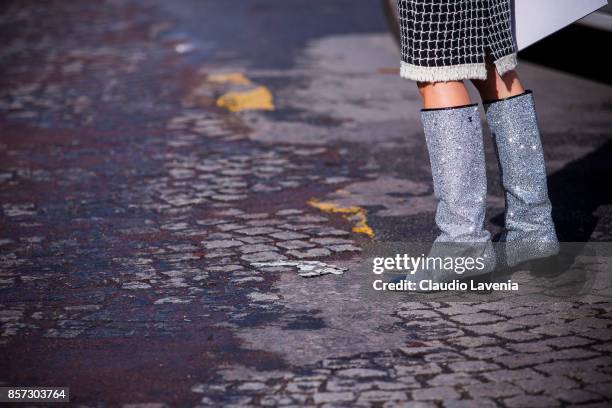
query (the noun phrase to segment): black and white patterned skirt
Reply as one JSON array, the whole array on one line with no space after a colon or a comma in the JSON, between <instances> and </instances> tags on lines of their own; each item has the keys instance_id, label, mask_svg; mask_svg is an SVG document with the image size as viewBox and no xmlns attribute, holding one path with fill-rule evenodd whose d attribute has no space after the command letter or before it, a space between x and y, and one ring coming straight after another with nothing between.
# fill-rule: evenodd
<instances>
[{"instance_id":1,"label":"black and white patterned skirt","mask_svg":"<svg viewBox=\"0 0 612 408\"><path fill-rule=\"evenodd\" d=\"M509 0L397 0L401 33L401 76L416 81L432 82L471 79L487 79L485 60L488 56L493 60L500 76L516 67L516 47L512 31L512 17Z\"/></svg>"}]
</instances>

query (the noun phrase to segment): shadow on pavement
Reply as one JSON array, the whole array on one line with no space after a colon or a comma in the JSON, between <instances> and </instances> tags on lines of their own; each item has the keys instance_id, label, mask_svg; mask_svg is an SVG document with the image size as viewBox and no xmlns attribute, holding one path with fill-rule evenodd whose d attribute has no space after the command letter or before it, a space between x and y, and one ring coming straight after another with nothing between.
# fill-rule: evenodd
<instances>
[{"instance_id":1,"label":"shadow on pavement","mask_svg":"<svg viewBox=\"0 0 612 408\"><path fill-rule=\"evenodd\" d=\"M557 230L559 240L563 242L582 242L590 240L599 220L596 211L601 205L608 205L612 203L612 191L609 186L612 175L612 142L608 142L595 151L577 160L570 163L557 172L551 175L548 180L549 192L553 207L553 217ZM611 237L600 237L596 240L609 240Z\"/></svg>"}]
</instances>

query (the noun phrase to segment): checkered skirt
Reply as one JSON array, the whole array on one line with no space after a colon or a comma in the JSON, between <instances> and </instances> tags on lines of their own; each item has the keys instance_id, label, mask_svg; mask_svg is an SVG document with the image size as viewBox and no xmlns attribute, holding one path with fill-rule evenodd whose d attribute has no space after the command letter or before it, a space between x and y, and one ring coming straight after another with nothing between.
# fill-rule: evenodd
<instances>
[{"instance_id":1,"label":"checkered skirt","mask_svg":"<svg viewBox=\"0 0 612 408\"><path fill-rule=\"evenodd\" d=\"M397 0L401 35L401 76L416 81L432 82L471 79L486 79L487 74L484 60L488 57L494 61L497 71L502 75L516 67L516 47L512 30L512 18L510 0Z\"/></svg>"}]
</instances>

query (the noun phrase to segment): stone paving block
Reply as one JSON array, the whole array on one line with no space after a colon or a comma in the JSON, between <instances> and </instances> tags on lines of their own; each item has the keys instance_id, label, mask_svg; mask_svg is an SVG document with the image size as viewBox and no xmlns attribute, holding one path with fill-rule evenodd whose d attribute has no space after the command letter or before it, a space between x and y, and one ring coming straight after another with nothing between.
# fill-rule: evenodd
<instances>
[{"instance_id":1,"label":"stone paving block","mask_svg":"<svg viewBox=\"0 0 612 408\"><path fill-rule=\"evenodd\" d=\"M293 399L288 396L278 395L264 395L259 401L260 406L267 406L271 407L284 406L290 405L296 403ZM236 408L244 406L243 405L242 401L240 404L236 404Z\"/></svg>"},{"instance_id":2,"label":"stone paving block","mask_svg":"<svg viewBox=\"0 0 612 408\"><path fill-rule=\"evenodd\" d=\"M583 346L594 343L593 341L582 337L574 336L568 336L564 337L558 337L553 339L549 339L544 342L548 345L557 348L567 348Z\"/></svg>"},{"instance_id":3,"label":"stone paving block","mask_svg":"<svg viewBox=\"0 0 612 408\"><path fill-rule=\"evenodd\" d=\"M417 309L413 310L402 310L396 313L401 317L403 318L412 320L415 319L423 319L428 320L434 318L439 318L440 316L436 311L430 310L424 310Z\"/></svg>"},{"instance_id":4,"label":"stone paving block","mask_svg":"<svg viewBox=\"0 0 612 408\"><path fill-rule=\"evenodd\" d=\"M232 231L244 228L244 226L243 224L235 223L225 223L221 225L217 225L217 228L222 231Z\"/></svg>"},{"instance_id":5,"label":"stone paving block","mask_svg":"<svg viewBox=\"0 0 612 408\"><path fill-rule=\"evenodd\" d=\"M244 268L242 265L232 264L228 264L226 265L213 265L208 267L208 270L212 272L223 272L227 273L232 272L239 270L241 270Z\"/></svg>"},{"instance_id":6,"label":"stone paving block","mask_svg":"<svg viewBox=\"0 0 612 408\"><path fill-rule=\"evenodd\" d=\"M584 332L588 329L603 329L607 328L611 324L610 320L597 318L598 317L588 317L584 318L580 318L566 324L572 329L579 333Z\"/></svg>"},{"instance_id":7,"label":"stone paving block","mask_svg":"<svg viewBox=\"0 0 612 408\"><path fill-rule=\"evenodd\" d=\"M521 354L517 353L512 353L512 354L501 356L494 358L495 362L503 365L511 369L535 365L548 362L553 360L553 356L552 353L525 353Z\"/></svg>"},{"instance_id":8,"label":"stone paving block","mask_svg":"<svg viewBox=\"0 0 612 408\"><path fill-rule=\"evenodd\" d=\"M284 230L293 231L301 231L310 229L314 228L318 228L318 224L302 224L288 223L285 223L277 225L277 228Z\"/></svg>"},{"instance_id":9,"label":"stone paving block","mask_svg":"<svg viewBox=\"0 0 612 408\"><path fill-rule=\"evenodd\" d=\"M405 347L399 347L399 350L404 354L408 356L415 356L428 354L433 352L442 350L449 349L445 344L439 341L426 341L422 342L409 342Z\"/></svg>"},{"instance_id":10,"label":"stone paving block","mask_svg":"<svg viewBox=\"0 0 612 408\"><path fill-rule=\"evenodd\" d=\"M549 376L551 377L546 377L527 379L519 379L514 381L514 384L531 394L546 393L544 394L553 395L560 389L571 389L576 388L580 385L575 381L563 376Z\"/></svg>"},{"instance_id":11,"label":"stone paving block","mask_svg":"<svg viewBox=\"0 0 612 408\"><path fill-rule=\"evenodd\" d=\"M289 216L286 218L293 222L304 223L320 223L328 221L327 217L310 214L305 215ZM318 226L315 228L320 228L332 230L336 230L335 228L329 227L322 227ZM348 234L345 231L344 234ZM327 235L333 235L332 233Z\"/></svg>"},{"instance_id":12,"label":"stone paving block","mask_svg":"<svg viewBox=\"0 0 612 408\"><path fill-rule=\"evenodd\" d=\"M394 380L398 382L397 383L403 385L404 389L415 388L422 388L421 384L415 377L407 375L403 375L403 376L394 377Z\"/></svg>"},{"instance_id":13,"label":"stone paving block","mask_svg":"<svg viewBox=\"0 0 612 408\"><path fill-rule=\"evenodd\" d=\"M501 301L484 302L480 302L472 304L479 309L482 310L494 312L497 311L511 309L516 307L516 305L506 300L499 300Z\"/></svg>"},{"instance_id":14,"label":"stone paving block","mask_svg":"<svg viewBox=\"0 0 612 408\"><path fill-rule=\"evenodd\" d=\"M480 398L477 400L458 400L444 401L443 404L444 408L476 408L474 407L483 408L495 408L499 406L492 400L484 398Z\"/></svg>"},{"instance_id":15,"label":"stone paving block","mask_svg":"<svg viewBox=\"0 0 612 408\"><path fill-rule=\"evenodd\" d=\"M450 316L451 320L464 324L471 325L475 325L485 323L490 323L499 321L504 319L499 316L484 312L479 312L477 313L468 314L462 315L456 315Z\"/></svg>"},{"instance_id":16,"label":"stone paving block","mask_svg":"<svg viewBox=\"0 0 612 408\"><path fill-rule=\"evenodd\" d=\"M50 338L60 338L67 339L74 338L78 336L85 331L85 328L65 328L61 329L51 328L46 331L43 335L43 337Z\"/></svg>"},{"instance_id":17,"label":"stone paving block","mask_svg":"<svg viewBox=\"0 0 612 408\"><path fill-rule=\"evenodd\" d=\"M205 253L205 258L211 259L212 258L226 258L224 259L230 258L235 255L235 252L227 250L214 250L209 252Z\"/></svg>"},{"instance_id":18,"label":"stone paving block","mask_svg":"<svg viewBox=\"0 0 612 408\"><path fill-rule=\"evenodd\" d=\"M245 224L251 227L259 227L270 226L279 225L283 223L285 221L274 219L262 219L260 220L251 220L246 222Z\"/></svg>"},{"instance_id":19,"label":"stone paving block","mask_svg":"<svg viewBox=\"0 0 612 408\"><path fill-rule=\"evenodd\" d=\"M464 350L461 352L471 358L480 359L488 359L497 358L506 355L510 353L509 351L503 348L496 346L491 346L489 347L478 347Z\"/></svg>"},{"instance_id":20,"label":"stone paving block","mask_svg":"<svg viewBox=\"0 0 612 408\"><path fill-rule=\"evenodd\" d=\"M425 362L431 362L441 364L448 364L454 361L461 361L465 359L461 354L449 351L442 351L444 352L427 353L425 356Z\"/></svg>"},{"instance_id":21,"label":"stone paving block","mask_svg":"<svg viewBox=\"0 0 612 408\"><path fill-rule=\"evenodd\" d=\"M374 387L374 381L361 382L353 378L339 378L335 377L330 379L326 382L325 387L326 391L331 392L336 392L353 391L355 392L363 390L368 390Z\"/></svg>"},{"instance_id":22,"label":"stone paving block","mask_svg":"<svg viewBox=\"0 0 612 408\"><path fill-rule=\"evenodd\" d=\"M214 200L216 200L224 202L230 202L243 200L247 198L248 196L244 194L215 194L210 197Z\"/></svg>"},{"instance_id":23,"label":"stone paving block","mask_svg":"<svg viewBox=\"0 0 612 408\"><path fill-rule=\"evenodd\" d=\"M604 354L612 354L612 342L608 342L604 344L596 344L591 346L591 349L595 350Z\"/></svg>"},{"instance_id":24,"label":"stone paving block","mask_svg":"<svg viewBox=\"0 0 612 408\"><path fill-rule=\"evenodd\" d=\"M237 213L236 218L251 220L258 219L264 219L269 217L269 214L264 212L259 212L261 213L248 213L238 214Z\"/></svg>"},{"instance_id":25,"label":"stone paving block","mask_svg":"<svg viewBox=\"0 0 612 408\"><path fill-rule=\"evenodd\" d=\"M580 381L587 384L612 383L612 375L584 367L585 368L579 369L575 369L565 375L567 375Z\"/></svg>"},{"instance_id":26,"label":"stone paving block","mask_svg":"<svg viewBox=\"0 0 612 408\"><path fill-rule=\"evenodd\" d=\"M279 229L271 227L252 227L254 228L249 228L236 230L236 232L250 236L255 235L269 235L269 234L281 232Z\"/></svg>"},{"instance_id":27,"label":"stone paving block","mask_svg":"<svg viewBox=\"0 0 612 408\"><path fill-rule=\"evenodd\" d=\"M482 397L495 399L503 397L508 397L518 395L522 393L522 390L516 386L505 382L497 382L495 383L485 383L470 385L463 387L474 399L482 398Z\"/></svg>"},{"instance_id":28,"label":"stone paving block","mask_svg":"<svg viewBox=\"0 0 612 408\"><path fill-rule=\"evenodd\" d=\"M466 304L460 303L451 303L449 307L445 307L436 309L436 311L445 315L463 315L480 313L482 311L477 307Z\"/></svg>"},{"instance_id":29,"label":"stone paving block","mask_svg":"<svg viewBox=\"0 0 612 408\"><path fill-rule=\"evenodd\" d=\"M302 251L294 250L290 250L286 252L288 256L289 255L299 259L310 258L315 258L327 256L332 252L325 248L313 248L311 249L307 249Z\"/></svg>"},{"instance_id":30,"label":"stone paving block","mask_svg":"<svg viewBox=\"0 0 612 408\"><path fill-rule=\"evenodd\" d=\"M565 322L562 319L554 315L550 314L533 314L535 315L522 316L513 318L506 321L510 324L513 324L522 327L537 327L548 324L561 324Z\"/></svg>"},{"instance_id":31,"label":"stone paving block","mask_svg":"<svg viewBox=\"0 0 612 408\"><path fill-rule=\"evenodd\" d=\"M359 402L366 401L400 401L407 400L408 396L406 392L396 391L374 390L369 391L364 391L360 393L358 400Z\"/></svg>"},{"instance_id":32,"label":"stone paving block","mask_svg":"<svg viewBox=\"0 0 612 408\"><path fill-rule=\"evenodd\" d=\"M289 231L280 231L282 232L278 232L270 234L268 234L272 237L276 239L285 241L290 240L299 240L303 239L308 238L308 235L298 233Z\"/></svg>"},{"instance_id":33,"label":"stone paving block","mask_svg":"<svg viewBox=\"0 0 612 408\"><path fill-rule=\"evenodd\" d=\"M455 372L466 372L464 373L480 372L496 370L500 368L499 365L482 361L459 361L461 362L450 363L449 366L450 369Z\"/></svg>"},{"instance_id":34,"label":"stone paving block","mask_svg":"<svg viewBox=\"0 0 612 408\"><path fill-rule=\"evenodd\" d=\"M336 252L360 252L362 249L359 247L354 245L344 244L342 245L332 245L328 247L331 251Z\"/></svg>"},{"instance_id":35,"label":"stone paving block","mask_svg":"<svg viewBox=\"0 0 612 408\"><path fill-rule=\"evenodd\" d=\"M275 301L279 299L279 296L272 294L256 292L252 292L247 295L252 301L257 302L264 302Z\"/></svg>"},{"instance_id":36,"label":"stone paving block","mask_svg":"<svg viewBox=\"0 0 612 408\"><path fill-rule=\"evenodd\" d=\"M264 278L262 277L258 277L252 276L250 277L241 278L237 279L232 279L233 283L238 284L242 284L252 282L263 282L264 280Z\"/></svg>"},{"instance_id":37,"label":"stone paving block","mask_svg":"<svg viewBox=\"0 0 612 408\"><path fill-rule=\"evenodd\" d=\"M612 400L612 382L609 382L605 383L600 383L588 385L588 386L584 388L587 391L593 392L594 393L600 395L609 401Z\"/></svg>"},{"instance_id":38,"label":"stone paving block","mask_svg":"<svg viewBox=\"0 0 612 408\"><path fill-rule=\"evenodd\" d=\"M272 251L276 251L277 249L275 246L263 244L250 244L248 245L244 245L238 248L238 251L244 253L249 254L247 253L261 252Z\"/></svg>"},{"instance_id":39,"label":"stone paving block","mask_svg":"<svg viewBox=\"0 0 612 408\"><path fill-rule=\"evenodd\" d=\"M466 385L480 383L480 381L472 375L467 373L459 372L461 373L451 373L439 374L427 381L427 384L433 386L446 386L455 387L461 385Z\"/></svg>"},{"instance_id":40,"label":"stone paving block","mask_svg":"<svg viewBox=\"0 0 612 408\"><path fill-rule=\"evenodd\" d=\"M352 392L318 392L313 395L313 397L315 404L331 403L342 402L346 402L351 401L355 399L355 394Z\"/></svg>"},{"instance_id":41,"label":"stone paving block","mask_svg":"<svg viewBox=\"0 0 612 408\"><path fill-rule=\"evenodd\" d=\"M257 392L262 391L267 389L266 383L253 381L254 382L246 382L241 384L236 388L238 391L245 392Z\"/></svg>"},{"instance_id":42,"label":"stone paving block","mask_svg":"<svg viewBox=\"0 0 612 408\"><path fill-rule=\"evenodd\" d=\"M203 244L205 248L210 249L217 249L230 248L240 246L244 244L240 241L236 240L216 240L214 241L203 241Z\"/></svg>"},{"instance_id":43,"label":"stone paving block","mask_svg":"<svg viewBox=\"0 0 612 408\"><path fill-rule=\"evenodd\" d=\"M277 243L276 245L283 248L292 250L293 249L313 248L315 245L309 242L300 240L292 240L290 241L286 241Z\"/></svg>"},{"instance_id":44,"label":"stone paving block","mask_svg":"<svg viewBox=\"0 0 612 408\"><path fill-rule=\"evenodd\" d=\"M593 402L595 403L590 403L582 404L581 403L580 408L609 408L609 402Z\"/></svg>"},{"instance_id":45,"label":"stone paving block","mask_svg":"<svg viewBox=\"0 0 612 408\"><path fill-rule=\"evenodd\" d=\"M499 337L511 341L524 342L531 341L539 339L543 337L542 335L531 332L524 330L513 331L501 332L496 335Z\"/></svg>"},{"instance_id":46,"label":"stone paving block","mask_svg":"<svg viewBox=\"0 0 612 408\"><path fill-rule=\"evenodd\" d=\"M517 380L526 379L536 379L545 378L543 375L530 368L524 368L520 369L515 369L511 370L505 369L483 373L484 377L493 382L513 382Z\"/></svg>"},{"instance_id":47,"label":"stone paving block","mask_svg":"<svg viewBox=\"0 0 612 408\"><path fill-rule=\"evenodd\" d=\"M600 400L604 397L595 393L580 389L573 389L569 390L559 390L553 395L558 399L567 403L572 404L583 404L589 402L595 402Z\"/></svg>"},{"instance_id":48,"label":"stone paving block","mask_svg":"<svg viewBox=\"0 0 612 408\"><path fill-rule=\"evenodd\" d=\"M586 359L584 358L599 356L600 354L596 352L581 348L572 348L568 349L563 349L543 354L551 355L552 359L556 360L569 359ZM606 361L605 363L610 363L610 361Z\"/></svg>"},{"instance_id":49,"label":"stone paving block","mask_svg":"<svg viewBox=\"0 0 612 408\"><path fill-rule=\"evenodd\" d=\"M354 242L348 239L333 237L324 237L322 238L311 238L310 241L311 241L322 246L335 245L350 245L354 243Z\"/></svg>"},{"instance_id":50,"label":"stone paving block","mask_svg":"<svg viewBox=\"0 0 612 408\"><path fill-rule=\"evenodd\" d=\"M569 327L563 323L557 323L553 324L544 324L540 326L534 327L529 330L530 332L538 334L542 334L546 336L565 336L574 334L574 330Z\"/></svg>"},{"instance_id":51,"label":"stone paving block","mask_svg":"<svg viewBox=\"0 0 612 408\"><path fill-rule=\"evenodd\" d=\"M518 307L503 309L499 310L498 313L504 316L509 317L517 317L529 315L539 315L543 312L540 307L526 306Z\"/></svg>"},{"instance_id":52,"label":"stone paving block","mask_svg":"<svg viewBox=\"0 0 612 408\"><path fill-rule=\"evenodd\" d=\"M323 381L310 381L298 380L294 379L285 386L285 391L291 393L291 394L309 392L316 392Z\"/></svg>"},{"instance_id":53,"label":"stone paving block","mask_svg":"<svg viewBox=\"0 0 612 408\"><path fill-rule=\"evenodd\" d=\"M581 332L580 335L591 339L599 340L609 342L607 341L612 341L612 329L605 328L601 328L599 329L593 329Z\"/></svg>"},{"instance_id":54,"label":"stone paving block","mask_svg":"<svg viewBox=\"0 0 612 408\"><path fill-rule=\"evenodd\" d=\"M418 401L390 401L383 404L381 408L437 408L438 406L434 402Z\"/></svg>"},{"instance_id":55,"label":"stone paving block","mask_svg":"<svg viewBox=\"0 0 612 408\"><path fill-rule=\"evenodd\" d=\"M240 258L248 262L254 263L257 262L264 262L277 261L287 259L287 257L283 255L273 251L265 251L261 252L257 252L249 254L243 255Z\"/></svg>"},{"instance_id":56,"label":"stone paving block","mask_svg":"<svg viewBox=\"0 0 612 408\"><path fill-rule=\"evenodd\" d=\"M359 368L350 368L337 371L336 374L341 377L356 378L362 379L367 378L378 378L385 377L389 374L385 371L373 369Z\"/></svg>"},{"instance_id":57,"label":"stone paving block","mask_svg":"<svg viewBox=\"0 0 612 408\"><path fill-rule=\"evenodd\" d=\"M437 308L442 307L440 303L434 302L426 302L404 301L399 301L398 304L398 308L404 310L427 309L435 309Z\"/></svg>"},{"instance_id":58,"label":"stone paving block","mask_svg":"<svg viewBox=\"0 0 612 408\"><path fill-rule=\"evenodd\" d=\"M389 381L374 381L373 383L373 387L380 390L385 390L389 391L396 390L405 390L407 387L406 383L401 382Z\"/></svg>"},{"instance_id":59,"label":"stone paving block","mask_svg":"<svg viewBox=\"0 0 612 408\"><path fill-rule=\"evenodd\" d=\"M402 365L396 365L393 367L395 371L397 376L408 376L423 375L436 374L442 372L441 368L438 364L434 363L428 363L426 364Z\"/></svg>"},{"instance_id":60,"label":"stone paving block","mask_svg":"<svg viewBox=\"0 0 612 408\"><path fill-rule=\"evenodd\" d=\"M480 335L496 335L502 332L517 330L525 330L526 327L504 321L490 324L476 325L469 326L470 331Z\"/></svg>"},{"instance_id":61,"label":"stone paving block","mask_svg":"<svg viewBox=\"0 0 612 408\"><path fill-rule=\"evenodd\" d=\"M512 398L504 399L504 404L509 408L522 408L526 407L533 408L549 408L557 405L554 399L546 396L540 396L520 395Z\"/></svg>"},{"instance_id":62,"label":"stone paving block","mask_svg":"<svg viewBox=\"0 0 612 408\"><path fill-rule=\"evenodd\" d=\"M535 342L530 342L511 344L506 344L506 347L512 350L516 351L520 353L536 353L547 352L552 351L552 348L548 346L545 341L539 341Z\"/></svg>"},{"instance_id":63,"label":"stone paving block","mask_svg":"<svg viewBox=\"0 0 612 408\"><path fill-rule=\"evenodd\" d=\"M301 214L304 212L302 210L294 209L284 209L276 212L275 214L279 216L285 216Z\"/></svg>"},{"instance_id":64,"label":"stone paving block","mask_svg":"<svg viewBox=\"0 0 612 408\"><path fill-rule=\"evenodd\" d=\"M473 348L484 346L492 345L500 343L500 340L492 337L486 336L466 336L464 337L460 337L452 338L448 339L448 342L462 347Z\"/></svg>"},{"instance_id":65,"label":"stone paving block","mask_svg":"<svg viewBox=\"0 0 612 408\"><path fill-rule=\"evenodd\" d=\"M417 401L427 400L442 401L453 400L462 398L461 396L454 388L441 386L442 387L434 387L417 390L412 390L412 398Z\"/></svg>"},{"instance_id":66,"label":"stone paving block","mask_svg":"<svg viewBox=\"0 0 612 408\"><path fill-rule=\"evenodd\" d=\"M325 236L346 237L351 234L347 231L341 230L336 228L319 226L320 227L306 229L305 232L319 236Z\"/></svg>"}]
</instances>

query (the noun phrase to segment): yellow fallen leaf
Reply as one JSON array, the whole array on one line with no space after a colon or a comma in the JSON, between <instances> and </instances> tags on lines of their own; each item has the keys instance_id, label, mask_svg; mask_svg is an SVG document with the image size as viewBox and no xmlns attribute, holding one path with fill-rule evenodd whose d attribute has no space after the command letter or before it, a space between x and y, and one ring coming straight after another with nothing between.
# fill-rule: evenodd
<instances>
[{"instance_id":1,"label":"yellow fallen leaf","mask_svg":"<svg viewBox=\"0 0 612 408\"><path fill-rule=\"evenodd\" d=\"M245 91L232 91L223 95L217 99L217 106L226 108L233 112L237 112L245 110L274 110L273 98L271 93L266 86L259 86L253 89Z\"/></svg>"},{"instance_id":2,"label":"yellow fallen leaf","mask_svg":"<svg viewBox=\"0 0 612 408\"><path fill-rule=\"evenodd\" d=\"M251 84L251 82L243 73L235 72L230 72L228 73L223 73L211 74L206 77L206 81L216 83L229 83L233 84L246 85Z\"/></svg>"},{"instance_id":3,"label":"yellow fallen leaf","mask_svg":"<svg viewBox=\"0 0 612 408\"><path fill-rule=\"evenodd\" d=\"M355 206L351 206L343 207L331 202L322 202L312 197L308 202L308 204L324 212L333 213L338 213L343 214L344 218L354 221L356 225L352 228L352 232L364 234L374 239L375 234L372 228L367 223L367 211L361 207Z\"/></svg>"}]
</instances>

